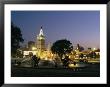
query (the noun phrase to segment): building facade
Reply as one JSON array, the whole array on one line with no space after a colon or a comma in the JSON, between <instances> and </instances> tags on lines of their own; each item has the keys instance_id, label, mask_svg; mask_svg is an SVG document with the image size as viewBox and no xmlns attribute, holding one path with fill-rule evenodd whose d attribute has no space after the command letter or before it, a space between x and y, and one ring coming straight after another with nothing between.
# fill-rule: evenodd
<instances>
[{"instance_id":1,"label":"building facade","mask_svg":"<svg viewBox=\"0 0 110 87\"><path fill-rule=\"evenodd\" d=\"M52 55L53 55L51 51L50 50L50 43L46 49L45 40L45 35L44 35L42 27L41 27L40 31L36 38L35 46L32 47L32 49L24 50L24 56L31 54L30 53L37 56L38 57L42 58L40 59L46 59L44 60L51 59L52 59Z\"/></svg>"},{"instance_id":2,"label":"building facade","mask_svg":"<svg viewBox=\"0 0 110 87\"><path fill-rule=\"evenodd\" d=\"M40 51L45 51L46 50L45 45L45 37L43 33L42 27L41 26L40 32L37 36L36 45L37 50Z\"/></svg>"}]
</instances>

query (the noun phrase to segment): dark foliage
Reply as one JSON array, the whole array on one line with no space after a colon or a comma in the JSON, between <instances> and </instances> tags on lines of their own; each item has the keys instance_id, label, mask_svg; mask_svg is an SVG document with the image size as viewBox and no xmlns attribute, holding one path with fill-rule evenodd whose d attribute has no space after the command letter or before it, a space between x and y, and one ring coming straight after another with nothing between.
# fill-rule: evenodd
<instances>
[{"instance_id":1,"label":"dark foliage","mask_svg":"<svg viewBox=\"0 0 110 87\"><path fill-rule=\"evenodd\" d=\"M65 39L61 39L63 40L58 40L54 43L53 44L51 48L51 50L54 54L58 54L61 59L63 57L61 56L68 54L69 52L70 54L73 49L72 43L69 41Z\"/></svg>"},{"instance_id":2,"label":"dark foliage","mask_svg":"<svg viewBox=\"0 0 110 87\"><path fill-rule=\"evenodd\" d=\"M97 56L95 52L92 52L88 54L88 57L92 58L96 58ZM99 56L98 55L98 57L99 57Z\"/></svg>"},{"instance_id":3,"label":"dark foliage","mask_svg":"<svg viewBox=\"0 0 110 87\"><path fill-rule=\"evenodd\" d=\"M22 34L20 28L16 26L11 22L11 50L12 56L15 56L17 52L17 49L20 48L20 43L24 41L23 37L22 39Z\"/></svg>"}]
</instances>

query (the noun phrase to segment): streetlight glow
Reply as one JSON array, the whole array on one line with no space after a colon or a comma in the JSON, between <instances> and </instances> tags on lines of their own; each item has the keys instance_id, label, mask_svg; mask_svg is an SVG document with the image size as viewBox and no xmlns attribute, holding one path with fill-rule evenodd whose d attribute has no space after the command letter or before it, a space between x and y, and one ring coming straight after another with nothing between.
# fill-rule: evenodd
<instances>
[{"instance_id":1,"label":"streetlight glow","mask_svg":"<svg viewBox=\"0 0 110 87\"><path fill-rule=\"evenodd\" d=\"M96 50L96 48L93 48L93 50Z\"/></svg>"},{"instance_id":2,"label":"streetlight glow","mask_svg":"<svg viewBox=\"0 0 110 87\"><path fill-rule=\"evenodd\" d=\"M36 47L32 47L32 50L36 50L37 48Z\"/></svg>"}]
</instances>

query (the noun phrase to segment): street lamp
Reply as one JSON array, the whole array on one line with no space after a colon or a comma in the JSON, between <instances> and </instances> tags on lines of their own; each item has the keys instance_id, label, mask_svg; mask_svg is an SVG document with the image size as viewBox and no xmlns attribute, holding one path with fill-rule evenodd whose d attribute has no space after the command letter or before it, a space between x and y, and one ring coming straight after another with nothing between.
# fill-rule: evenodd
<instances>
[{"instance_id":1,"label":"street lamp","mask_svg":"<svg viewBox=\"0 0 110 87\"><path fill-rule=\"evenodd\" d=\"M93 48L93 51L97 50L95 49L97 48Z\"/></svg>"}]
</instances>

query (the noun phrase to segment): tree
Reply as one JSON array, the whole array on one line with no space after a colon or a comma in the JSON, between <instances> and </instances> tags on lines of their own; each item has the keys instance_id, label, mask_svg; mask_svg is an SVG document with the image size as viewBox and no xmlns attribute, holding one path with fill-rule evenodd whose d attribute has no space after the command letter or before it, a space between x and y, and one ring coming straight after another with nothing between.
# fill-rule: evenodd
<instances>
[{"instance_id":1,"label":"tree","mask_svg":"<svg viewBox=\"0 0 110 87\"><path fill-rule=\"evenodd\" d=\"M16 56L20 58L23 58L23 54L21 50L18 49L16 52Z\"/></svg>"},{"instance_id":2,"label":"tree","mask_svg":"<svg viewBox=\"0 0 110 87\"><path fill-rule=\"evenodd\" d=\"M73 49L72 43L69 41L65 39L61 39L63 40L58 40L54 43L53 44L51 48L52 53L57 54L58 54L58 56L62 59L63 54L65 56L67 55L65 54L71 53L71 52Z\"/></svg>"},{"instance_id":3,"label":"tree","mask_svg":"<svg viewBox=\"0 0 110 87\"><path fill-rule=\"evenodd\" d=\"M22 34L20 28L16 26L11 22L11 55L14 56L17 54L17 51L20 47L20 43L24 41L23 37L22 39Z\"/></svg>"},{"instance_id":4,"label":"tree","mask_svg":"<svg viewBox=\"0 0 110 87\"><path fill-rule=\"evenodd\" d=\"M93 51L87 55L91 58L96 58L96 53Z\"/></svg>"},{"instance_id":5,"label":"tree","mask_svg":"<svg viewBox=\"0 0 110 87\"><path fill-rule=\"evenodd\" d=\"M84 47L80 46L80 51L83 51L84 49Z\"/></svg>"}]
</instances>

